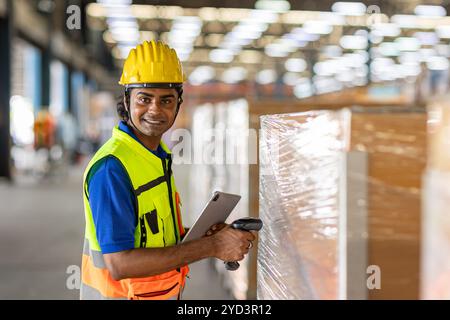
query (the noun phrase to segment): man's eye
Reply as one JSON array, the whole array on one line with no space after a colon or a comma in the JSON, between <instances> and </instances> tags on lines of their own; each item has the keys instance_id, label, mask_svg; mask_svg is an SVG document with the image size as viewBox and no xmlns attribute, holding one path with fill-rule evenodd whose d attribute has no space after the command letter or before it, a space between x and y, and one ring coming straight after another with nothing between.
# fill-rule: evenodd
<instances>
[{"instance_id":1,"label":"man's eye","mask_svg":"<svg viewBox=\"0 0 450 320\"><path fill-rule=\"evenodd\" d=\"M163 99L162 102L164 104L170 104L172 101L173 100L167 99Z\"/></svg>"},{"instance_id":2,"label":"man's eye","mask_svg":"<svg viewBox=\"0 0 450 320\"><path fill-rule=\"evenodd\" d=\"M139 98L139 102L144 104L148 104L149 103L149 99L147 98L141 97L143 98Z\"/></svg>"}]
</instances>

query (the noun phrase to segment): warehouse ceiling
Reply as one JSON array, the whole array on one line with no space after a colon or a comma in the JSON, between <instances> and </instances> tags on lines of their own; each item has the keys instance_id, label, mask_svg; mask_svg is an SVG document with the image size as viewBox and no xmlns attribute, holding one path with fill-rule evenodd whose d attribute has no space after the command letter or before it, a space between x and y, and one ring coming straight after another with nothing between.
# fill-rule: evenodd
<instances>
[{"instance_id":1,"label":"warehouse ceiling","mask_svg":"<svg viewBox=\"0 0 450 320\"><path fill-rule=\"evenodd\" d=\"M367 85L369 71L375 81L393 80L417 75L419 71L419 63L440 56L447 58L450 35L448 2L404 0L352 2L321 1L247 0L236 1L222 0L156 1L100 0L87 5L87 22L91 29L102 32L104 41L111 50L119 69L130 49L143 40L164 40L175 48L185 67L192 85L218 80L228 83L235 83L247 79L253 79L262 84L270 83L282 77L286 84L301 87L302 83L309 83L315 75L325 91L334 87L328 78L333 77L334 81L347 86ZM368 71L368 59L379 58L373 69ZM377 74L385 74L386 69L398 71L387 72L389 79L377 78ZM439 66L446 62L432 59L432 64ZM351 69L351 76L345 72ZM303 96L309 96L308 89Z\"/></svg>"}]
</instances>

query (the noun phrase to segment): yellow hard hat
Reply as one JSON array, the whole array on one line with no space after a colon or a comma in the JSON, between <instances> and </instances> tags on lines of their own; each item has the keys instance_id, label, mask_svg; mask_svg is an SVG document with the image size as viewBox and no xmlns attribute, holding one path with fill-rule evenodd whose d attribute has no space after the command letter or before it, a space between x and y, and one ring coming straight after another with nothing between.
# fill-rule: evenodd
<instances>
[{"instance_id":1,"label":"yellow hard hat","mask_svg":"<svg viewBox=\"0 0 450 320\"><path fill-rule=\"evenodd\" d=\"M128 87L180 87L185 80L185 75L183 72L181 63L177 56L176 51L161 41L153 41L146 41L130 51L128 57L125 61L121 78L118 84Z\"/></svg>"}]
</instances>

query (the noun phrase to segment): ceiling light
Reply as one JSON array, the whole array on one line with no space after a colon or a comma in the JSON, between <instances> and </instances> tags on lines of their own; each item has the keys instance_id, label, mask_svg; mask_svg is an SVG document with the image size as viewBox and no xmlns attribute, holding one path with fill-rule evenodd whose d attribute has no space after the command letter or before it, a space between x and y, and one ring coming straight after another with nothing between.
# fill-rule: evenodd
<instances>
[{"instance_id":1,"label":"ceiling light","mask_svg":"<svg viewBox=\"0 0 450 320\"><path fill-rule=\"evenodd\" d=\"M339 42L341 46L345 49L349 49L356 50L366 49L368 45L368 41L367 37L355 35L344 35L346 36L342 36Z\"/></svg>"},{"instance_id":2,"label":"ceiling light","mask_svg":"<svg viewBox=\"0 0 450 320\"><path fill-rule=\"evenodd\" d=\"M306 70L307 66L307 64L305 60L304 59L296 58L293 58L286 60L285 65L286 70L292 72L302 72Z\"/></svg>"},{"instance_id":3,"label":"ceiling light","mask_svg":"<svg viewBox=\"0 0 450 320\"><path fill-rule=\"evenodd\" d=\"M421 45L435 45L439 42L439 38L435 32L416 32L415 34L414 32L414 37L418 40Z\"/></svg>"},{"instance_id":4,"label":"ceiling light","mask_svg":"<svg viewBox=\"0 0 450 320\"><path fill-rule=\"evenodd\" d=\"M397 45L398 50L403 51L416 51L420 48L420 44L417 38L411 37L400 37L394 40Z\"/></svg>"},{"instance_id":5,"label":"ceiling light","mask_svg":"<svg viewBox=\"0 0 450 320\"><path fill-rule=\"evenodd\" d=\"M237 83L246 79L247 75L247 71L245 68L241 67L233 67L224 71L221 78L223 82L230 84L232 84Z\"/></svg>"},{"instance_id":6,"label":"ceiling light","mask_svg":"<svg viewBox=\"0 0 450 320\"><path fill-rule=\"evenodd\" d=\"M290 4L288 1L284 0L257 0L255 4L255 8L261 10L267 10L277 12L285 12L290 10Z\"/></svg>"},{"instance_id":7,"label":"ceiling light","mask_svg":"<svg viewBox=\"0 0 450 320\"><path fill-rule=\"evenodd\" d=\"M277 79L277 74L275 70L271 69L264 69L266 70L262 70L256 74L256 82L263 85L269 84L275 82Z\"/></svg>"},{"instance_id":8,"label":"ceiling light","mask_svg":"<svg viewBox=\"0 0 450 320\"><path fill-rule=\"evenodd\" d=\"M344 15L353 16L361 16L365 14L367 9L365 4L360 2L337 2L332 5L331 11Z\"/></svg>"},{"instance_id":9,"label":"ceiling light","mask_svg":"<svg viewBox=\"0 0 450 320\"><path fill-rule=\"evenodd\" d=\"M215 70L213 67L209 66L198 66L189 76L189 82L193 85L200 85L205 83L211 80L215 77Z\"/></svg>"},{"instance_id":10,"label":"ceiling light","mask_svg":"<svg viewBox=\"0 0 450 320\"><path fill-rule=\"evenodd\" d=\"M431 70L439 71L443 71L449 69L449 62L447 58L438 56L432 56L434 57L430 57L427 61L427 67Z\"/></svg>"},{"instance_id":11,"label":"ceiling light","mask_svg":"<svg viewBox=\"0 0 450 320\"><path fill-rule=\"evenodd\" d=\"M234 56L232 52L228 50L224 49L215 49L210 51L209 57L212 62L219 63L227 63L231 62L234 58Z\"/></svg>"},{"instance_id":12,"label":"ceiling light","mask_svg":"<svg viewBox=\"0 0 450 320\"><path fill-rule=\"evenodd\" d=\"M396 43L392 42L384 42L379 44L379 52L384 56L397 56L399 55L399 51L398 46Z\"/></svg>"},{"instance_id":13,"label":"ceiling light","mask_svg":"<svg viewBox=\"0 0 450 320\"><path fill-rule=\"evenodd\" d=\"M450 39L450 25L440 25L436 27L436 32L439 37L439 38L444 39Z\"/></svg>"},{"instance_id":14,"label":"ceiling light","mask_svg":"<svg viewBox=\"0 0 450 320\"><path fill-rule=\"evenodd\" d=\"M286 57L289 53L289 52L285 50L279 45L275 43L274 43L267 45L265 48L265 52L268 56L273 57Z\"/></svg>"},{"instance_id":15,"label":"ceiling light","mask_svg":"<svg viewBox=\"0 0 450 320\"><path fill-rule=\"evenodd\" d=\"M333 26L328 23L329 22L318 20L313 20L309 21L306 21L303 26L304 31L307 33L314 34L318 34L322 35L329 34L333 31Z\"/></svg>"},{"instance_id":16,"label":"ceiling light","mask_svg":"<svg viewBox=\"0 0 450 320\"><path fill-rule=\"evenodd\" d=\"M441 6L429 5L419 5L415 7L414 13L419 16L436 17L442 17L446 16L447 13L445 8Z\"/></svg>"}]
</instances>

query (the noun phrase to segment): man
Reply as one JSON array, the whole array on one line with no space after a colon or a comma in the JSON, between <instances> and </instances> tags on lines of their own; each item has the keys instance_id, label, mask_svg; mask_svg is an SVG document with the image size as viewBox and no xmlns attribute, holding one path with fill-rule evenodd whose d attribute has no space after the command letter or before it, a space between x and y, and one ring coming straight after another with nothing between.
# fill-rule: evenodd
<instances>
[{"instance_id":1,"label":"man","mask_svg":"<svg viewBox=\"0 0 450 320\"><path fill-rule=\"evenodd\" d=\"M120 83L126 88L123 103L118 104L118 112L123 120L113 130L112 138L105 143L93 157L84 173L84 201L86 225L82 267L81 299L179 299L184 286L189 264L208 257L215 257L224 261L238 261L243 259L255 238L250 232L235 230L226 225L214 226L204 238L180 244L185 233L180 210L180 201L171 168L172 160L170 151L161 140L162 135L173 125L182 101L182 85L185 78L176 52L163 43L152 41L141 44L131 51L125 63Z\"/></svg>"}]
</instances>

